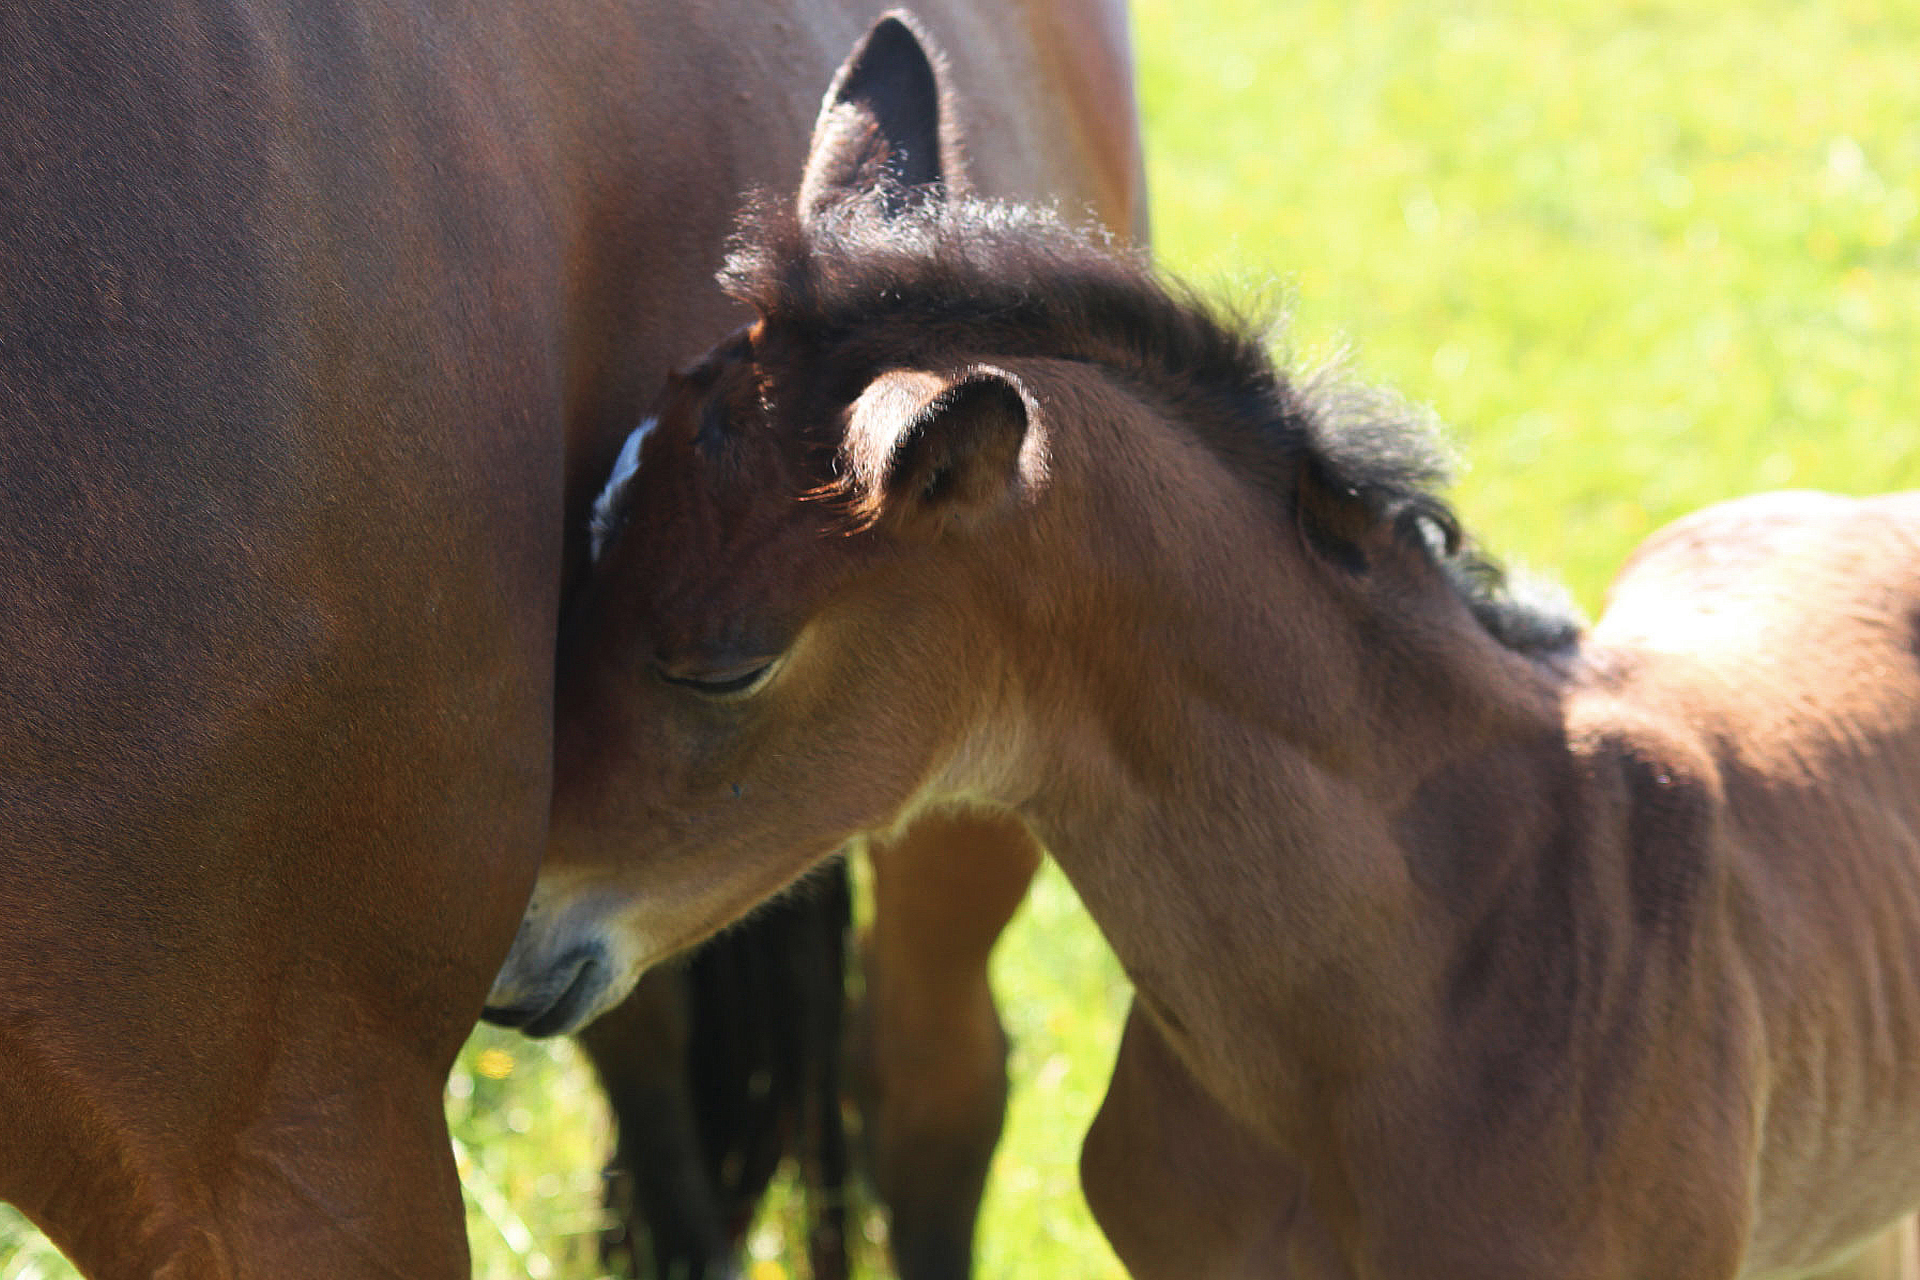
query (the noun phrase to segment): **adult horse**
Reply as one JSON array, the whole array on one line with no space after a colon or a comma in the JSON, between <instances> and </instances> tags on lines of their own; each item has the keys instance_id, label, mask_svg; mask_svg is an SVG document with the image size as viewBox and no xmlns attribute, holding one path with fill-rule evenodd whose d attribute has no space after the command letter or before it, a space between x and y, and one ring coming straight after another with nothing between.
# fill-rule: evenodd
<instances>
[{"instance_id":1,"label":"adult horse","mask_svg":"<svg viewBox=\"0 0 1920 1280\"><path fill-rule=\"evenodd\" d=\"M1509 592L1434 489L1439 467L1421 425L1381 399L1288 378L1251 335L1050 217L888 185L823 192L814 174L878 168L827 135L797 201L753 216L725 278L758 318L665 390L636 472L609 504L610 544L571 621L562 671L553 844L502 983L592 982L609 999L620 971L686 947L848 840L954 803L1014 813L1042 835L1136 982L1136 1005L1084 1166L1090 1203L1135 1273L1474 1280L1773 1280L1897 1265L1898 1249L1876 1241L1920 1200L1920 498L1775 494L1723 505L1676 524L1636 553L1594 629Z\"/></svg>"},{"instance_id":2,"label":"adult horse","mask_svg":"<svg viewBox=\"0 0 1920 1280\"><path fill-rule=\"evenodd\" d=\"M560 603L585 560L585 513L645 388L738 317L708 283L736 193L792 171L827 77L879 6L853 0L774 7L611 0L471 5L389 0L146 4L55 2L0 12L0 175L0 649L0 1064L0 1189L91 1276L457 1276L466 1272L462 1214L441 1111L441 1081L511 937L545 840L552 756L552 658ZM971 91L967 114L979 187L1087 202L1124 227L1137 191L1123 30L1110 5L927 6Z\"/></svg>"}]
</instances>

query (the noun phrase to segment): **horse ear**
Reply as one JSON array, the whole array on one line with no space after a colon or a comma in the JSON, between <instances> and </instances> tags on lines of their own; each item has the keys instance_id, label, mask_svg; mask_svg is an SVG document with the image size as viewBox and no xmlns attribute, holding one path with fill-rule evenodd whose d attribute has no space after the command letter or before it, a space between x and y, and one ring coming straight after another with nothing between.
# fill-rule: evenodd
<instances>
[{"instance_id":1,"label":"horse ear","mask_svg":"<svg viewBox=\"0 0 1920 1280\"><path fill-rule=\"evenodd\" d=\"M833 203L881 189L889 214L898 213L913 200L941 199L952 174L943 147L944 97L938 59L910 16L895 10L881 17L853 48L830 85L814 129L798 195L798 214L807 222Z\"/></svg>"},{"instance_id":2,"label":"horse ear","mask_svg":"<svg viewBox=\"0 0 1920 1280\"><path fill-rule=\"evenodd\" d=\"M953 378L916 371L895 371L878 376L855 404L850 416L847 453L863 490L862 503L869 518L903 532L934 532L988 517L1036 479L1043 464L1037 440L1030 439L1030 400L1013 374L982 366Z\"/></svg>"}]
</instances>

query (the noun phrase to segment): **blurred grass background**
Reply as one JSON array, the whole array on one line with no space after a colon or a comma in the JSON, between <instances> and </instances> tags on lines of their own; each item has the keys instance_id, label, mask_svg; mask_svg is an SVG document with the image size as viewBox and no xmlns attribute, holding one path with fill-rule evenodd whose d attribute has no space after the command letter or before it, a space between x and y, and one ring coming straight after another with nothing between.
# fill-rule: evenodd
<instances>
[{"instance_id":1,"label":"blurred grass background","mask_svg":"<svg viewBox=\"0 0 1920 1280\"><path fill-rule=\"evenodd\" d=\"M1158 254L1167 268L1236 299L1288 303L1291 349L1313 363L1346 349L1355 372L1435 407L1467 462L1455 495L1470 525L1494 551L1562 578L1590 613L1627 550L1660 523L1693 507L1755 489L1802 485L1860 492L1920 484L1920 5L1870 0L1575 0L1425 4L1410 0L1135 0L1135 23ZM1080 1137L1098 1103L1126 996L1113 965L1056 873L1047 873L996 958L996 977L1014 1047L1015 1098L980 1229L980 1274L1074 1280L1120 1274L1080 1201L1073 1169ZM477 1278L592 1278L606 1114L576 1052L483 1028L462 1055L447 1094L469 1205ZM44 1242L0 1206L0 1280L51 1280L72 1274ZM777 1213L755 1237L750 1280L790 1275Z\"/></svg>"}]
</instances>

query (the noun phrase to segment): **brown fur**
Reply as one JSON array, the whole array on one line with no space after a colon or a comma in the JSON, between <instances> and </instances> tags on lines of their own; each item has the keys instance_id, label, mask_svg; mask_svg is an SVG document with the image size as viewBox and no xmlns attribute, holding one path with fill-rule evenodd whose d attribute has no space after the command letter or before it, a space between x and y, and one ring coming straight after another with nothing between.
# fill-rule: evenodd
<instances>
[{"instance_id":1,"label":"brown fur","mask_svg":"<svg viewBox=\"0 0 1920 1280\"><path fill-rule=\"evenodd\" d=\"M463 1215L442 1117L440 1085L519 918L547 830L553 750L552 664L561 599L584 563L586 508L647 389L741 318L709 284L738 193L794 173L826 79L880 3L773 6L566 0L531 5L55 3L0 12L0 173L0 548L0 1048L0 1188L91 1276L450 1277L466 1273ZM1099 0L925 6L969 95L972 178L980 190L1061 198L1127 228L1141 214L1122 19Z\"/></svg>"},{"instance_id":2,"label":"brown fur","mask_svg":"<svg viewBox=\"0 0 1920 1280\"><path fill-rule=\"evenodd\" d=\"M554 839L517 957L596 930L641 964L690 944L846 841L954 802L1017 814L1059 859L1136 984L1136 1021L1088 1155L1089 1197L1137 1272L1357 1276L1755 1280L1831 1269L1920 1200L1920 499L1776 495L1712 509L1654 539L1628 567L1591 633L1504 593L1483 563L1471 564L1398 416L1336 414L1334 402L1242 358L1250 344L1087 240L1017 211L963 204L919 210L857 199L799 222L764 220L738 259L760 322L664 398L621 534L590 587L566 656ZM698 680L775 662L755 692L716 697ZM1185 1113L1201 1148L1170 1140L1166 1117ZM843 520L819 494L840 493L863 518ZM1139 1170L1159 1150L1168 1190Z\"/></svg>"}]
</instances>

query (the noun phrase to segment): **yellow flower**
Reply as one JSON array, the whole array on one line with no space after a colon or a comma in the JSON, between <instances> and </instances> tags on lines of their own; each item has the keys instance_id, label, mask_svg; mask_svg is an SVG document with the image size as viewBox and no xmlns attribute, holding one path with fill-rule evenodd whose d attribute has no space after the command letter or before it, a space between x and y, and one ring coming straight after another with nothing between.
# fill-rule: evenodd
<instances>
[{"instance_id":1,"label":"yellow flower","mask_svg":"<svg viewBox=\"0 0 1920 1280\"><path fill-rule=\"evenodd\" d=\"M511 1054L499 1048L488 1048L477 1055L474 1066L478 1073L490 1079L499 1080L505 1079L512 1073L515 1063Z\"/></svg>"}]
</instances>

